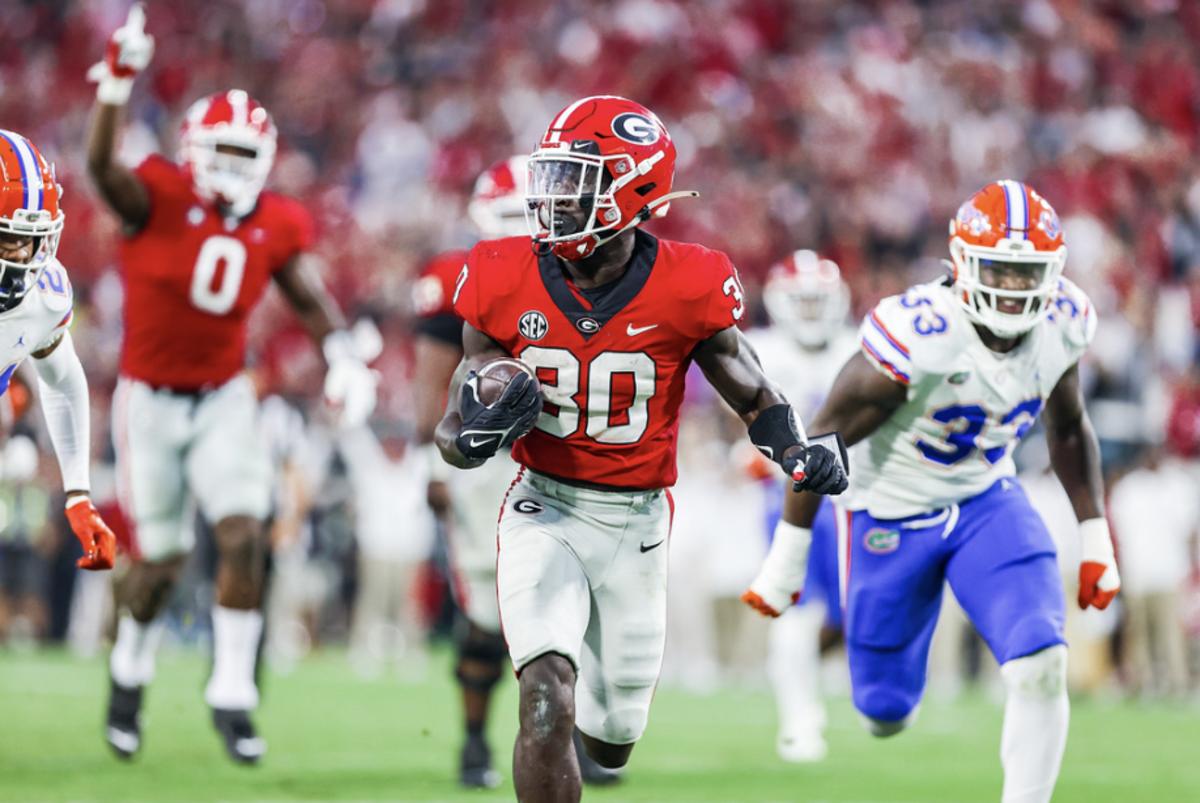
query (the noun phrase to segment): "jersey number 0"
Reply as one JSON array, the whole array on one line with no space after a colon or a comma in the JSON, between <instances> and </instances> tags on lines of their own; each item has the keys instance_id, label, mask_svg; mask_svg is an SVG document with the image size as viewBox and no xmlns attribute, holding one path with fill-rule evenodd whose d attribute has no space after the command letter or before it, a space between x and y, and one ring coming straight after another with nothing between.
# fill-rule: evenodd
<instances>
[{"instance_id":1,"label":"jersey number 0","mask_svg":"<svg viewBox=\"0 0 1200 803\"><path fill-rule=\"evenodd\" d=\"M215 235L205 240L200 249L193 271L189 296L192 303L196 308L214 315L224 315L232 309L237 300L244 276L247 257L245 245L238 239L221 235ZM219 282L214 288L218 268L223 263L224 269Z\"/></svg>"}]
</instances>

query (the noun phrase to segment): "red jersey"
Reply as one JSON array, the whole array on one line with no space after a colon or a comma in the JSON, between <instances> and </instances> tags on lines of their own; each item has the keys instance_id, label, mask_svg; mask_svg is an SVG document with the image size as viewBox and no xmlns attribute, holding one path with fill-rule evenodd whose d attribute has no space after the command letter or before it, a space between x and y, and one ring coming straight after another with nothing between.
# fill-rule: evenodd
<instances>
[{"instance_id":1,"label":"red jersey","mask_svg":"<svg viewBox=\"0 0 1200 803\"><path fill-rule=\"evenodd\" d=\"M311 244L314 229L310 215L297 201L271 192L263 192L254 211L247 217L231 223L195 194L190 177L182 167L159 156L150 156L134 171L149 193L150 213L142 228L122 241L120 256L125 289L123 346L120 366L122 374L152 385L186 390L221 384L241 370L245 363L246 322L273 274Z\"/></svg>"},{"instance_id":2,"label":"red jersey","mask_svg":"<svg viewBox=\"0 0 1200 803\"><path fill-rule=\"evenodd\" d=\"M678 419L687 367L696 344L737 323L744 311L740 281L727 255L697 245L661 240L638 230L632 259L625 274L600 294L593 292L594 304L570 280L556 258L534 256L528 236L481 242L471 251L456 280L455 309L464 320L499 343L506 351L536 368L546 405L534 429L512 447L514 459L534 470L565 479L629 489L657 489L675 484Z\"/></svg>"},{"instance_id":3,"label":"red jersey","mask_svg":"<svg viewBox=\"0 0 1200 803\"><path fill-rule=\"evenodd\" d=\"M461 348L462 323L453 306L454 287L469 253L460 249L435 256L422 270L412 289L413 308L418 320L415 328L418 334L425 335L454 346Z\"/></svg>"}]
</instances>

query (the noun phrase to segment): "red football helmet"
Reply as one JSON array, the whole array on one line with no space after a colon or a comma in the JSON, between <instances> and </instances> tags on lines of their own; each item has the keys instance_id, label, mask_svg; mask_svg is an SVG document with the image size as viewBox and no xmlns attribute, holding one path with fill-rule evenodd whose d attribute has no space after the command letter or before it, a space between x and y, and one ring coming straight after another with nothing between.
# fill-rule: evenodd
<instances>
[{"instance_id":1,"label":"red football helmet","mask_svg":"<svg viewBox=\"0 0 1200 803\"><path fill-rule=\"evenodd\" d=\"M180 158L190 169L197 193L206 200L222 202L237 217L243 217L252 211L263 188L273 163L276 150L276 129L267 111L243 90L234 89L197 100L186 113L180 136Z\"/></svg>"},{"instance_id":2,"label":"red football helmet","mask_svg":"<svg viewBox=\"0 0 1200 803\"><path fill-rule=\"evenodd\" d=\"M802 345L809 348L818 348L828 343L845 323L850 304L850 290L842 279L838 265L831 260L820 258L816 252L809 250L798 250L771 268L763 292L763 300L772 323L788 332Z\"/></svg>"},{"instance_id":3,"label":"red football helmet","mask_svg":"<svg viewBox=\"0 0 1200 803\"><path fill-rule=\"evenodd\" d=\"M538 251L548 250L563 259L574 260L588 256L600 245L653 217L664 217L673 198L698 195L693 192L671 192L676 156L674 144L664 125L649 109L628 99L615 96L592 96L575 101L555 116L536 151L530 156L525 216ZM561 212L562 207L577 203L587 217L582 226Z\"/></svg>"},{"instance_id":4,"label":"red football helmet","mask_svg":"<svg viewBox=\"0 0 1200 803\"><path fill-rule=\"evenodd\" d=\"M30 140L12 131L0 130L0 240L5 245L0 257L0 313L14 308L35 285L44 267L55 258L65 217L59 205L63 190L56 180L53 165L49 164ZM13 251L23 251L25 255L17 259L12 258Z\"/></svg>"},{"instance_id":5,"label":"red football helmet","mask_svg":"<svg viewBox=\"0 0 1200 803\"><path fill-rule=\"evenodd\" d=\"M484 239L493 239L526 234L524 189L528 168L528 156L516 155L494 164L477 179L468 209L469 216Z\"/></svg>"},{"instance_id":6,"label":"red football helmet","mask_svg":"<svg viewBox=\"0 0 1200 803\"><path fill-rule=\"evenodd\" d=\"M949 248L954 269L953 276L959 299L971 319L1001 337L1015 337L1033 328L1050 309L1067 256L1061 223L1055 209L1030 187L1015 180L1002 180L987 186L962 205L949 225Z\"/></svg>"}]
</instances>

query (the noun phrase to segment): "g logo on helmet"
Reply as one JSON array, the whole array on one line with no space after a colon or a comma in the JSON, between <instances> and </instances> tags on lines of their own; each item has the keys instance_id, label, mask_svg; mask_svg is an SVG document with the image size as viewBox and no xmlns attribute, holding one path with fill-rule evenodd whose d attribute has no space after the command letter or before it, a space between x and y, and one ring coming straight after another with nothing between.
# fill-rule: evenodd
<instances>
[{"instance_id":1,"label":"g logo on helmet","mask_svg":"<svg viewBox=\"0 0 1200 803\"><path fill-rule=\"evenodd\" d=\"M661 135L659 126L655 121L644 115L632 112L627 112L617 115L612 122L612 129L615 135L621 139L635 144L650 145L657 141Z\"/></svg>"}]
</instances>

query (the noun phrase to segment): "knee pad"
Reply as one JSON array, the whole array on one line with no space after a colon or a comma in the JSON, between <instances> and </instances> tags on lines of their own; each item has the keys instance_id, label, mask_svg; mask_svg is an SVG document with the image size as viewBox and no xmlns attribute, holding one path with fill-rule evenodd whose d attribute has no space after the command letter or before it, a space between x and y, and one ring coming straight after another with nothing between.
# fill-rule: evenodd
<instances>
[{"instance_id":1,"label":"knee pad","mask_svg":"<svg viewBox=\"0 0 1200 803\"><path fill-rule=\"evenodd\" d=\"M648 709L640 707L627 707L610 711L604 720L602 734L598 738L605 742L616 745L626 745L635 742L644 734L648 721Z\"/></svg>"},{"instance_id":2,"label":"knee pad","mask_svg":"<svg viewBox=\"0 0 1200 803\"><path fill-rule=\"evenodd\" d=\"M881 739L898 734L915 723L919 712L919 706L914 708L903 718L896 720L889 720L877 719L860 713L860 718L871 735Z\"/></svg>"},{"instance_id":3,"label":"knee pad","mask_svg":"<svg viewBox=\"0 0 1200 803\"><path fill-rule=\"evenodd\" d=\"M1066 694L1067 647L1061 643L1032 654L1008 661L1001 666L1001 674L1007 690L1011 694L1051 698Z\"/></svg>"}]
</instances>

